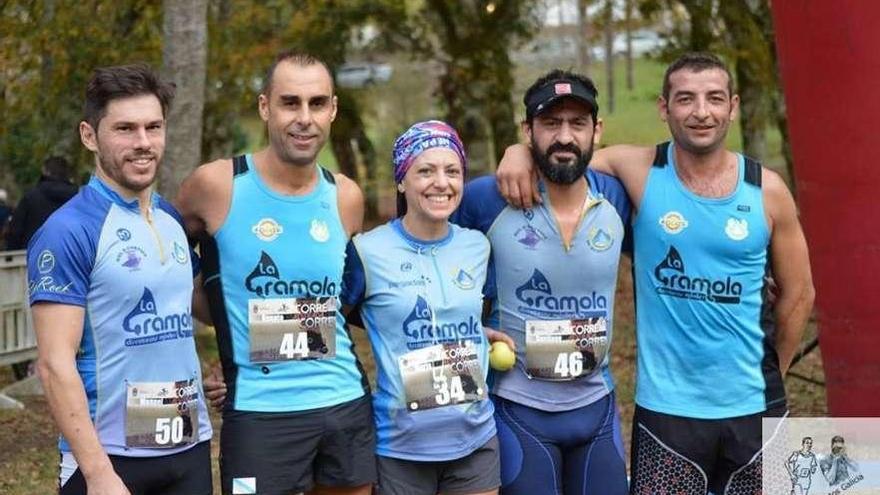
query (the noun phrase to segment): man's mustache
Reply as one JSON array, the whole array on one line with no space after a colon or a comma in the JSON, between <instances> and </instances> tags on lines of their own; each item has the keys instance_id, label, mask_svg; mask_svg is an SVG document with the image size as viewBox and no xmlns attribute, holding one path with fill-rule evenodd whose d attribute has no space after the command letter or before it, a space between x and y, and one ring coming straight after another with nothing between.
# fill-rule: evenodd
<instances>
[{"instance_id":1,"label":"man's mustache","mask_svg":"<svg viewBox=\"0 0 880 495\"><path fill-rule=\"evenodd\" d=\"M567 152L575 154L577 156L581 156L582 152L580 148L576 145L572 143L565 144L557 143L553 143L547 148L546 155L548 156L556 152Z\"/></svg>"}]
</instances>

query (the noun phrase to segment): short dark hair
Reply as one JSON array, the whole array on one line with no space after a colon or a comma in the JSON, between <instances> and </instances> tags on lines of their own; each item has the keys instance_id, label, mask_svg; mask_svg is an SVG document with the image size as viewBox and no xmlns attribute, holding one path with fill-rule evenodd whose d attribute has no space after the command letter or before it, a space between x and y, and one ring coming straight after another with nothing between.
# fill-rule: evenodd
<instances>
[{"instance_id":1,"label":"short dark hair","mask_svg":"<svg viewBox=\"0 0 880 495\"><path fill-rule=\"evenodd\" d=\"M51 156L44 161L42 170L45 175L51 178L62 180L69 181L71 177L71 170L70 163L65 158L58 156Z\"/></svg>"},{"instance_id":2,"label":"short dark hair","mask_svg":"<svg viewBox=\"0 0 880 495\"><path fill-rule=\"evenodd\" d=\"M831 439L831 443L845 443L845 441L843 437L841 436L835 436Z\"/></svg>"},{"instance_id":3,"label":"short dark hair","mask_svg":"<svg viewBox=\"0 0 880 495\"><path fill-rule=\"evenodd\" d=\"M267 70L262 82L261 91L265 96L270 94L274 73L279 64L286 61L296 65L303 66L320 65L324 67L330 76L331 82L331 92L335 91L333 80L332 72L328 65L321 59L309 53L293 50L287 50L277 54L273 62Z\"/></svg>"},{"instance_id":4,"label":"short dark hair","mask_svg":"<svg viewBox=\"0 0 880 495\"><path fill-rule=\"evenodd\" d=\"M174 98L175 86L171 83L162 81L149 65L141 63L97 68L87 86L86 91L83 118L93 129L97 130L99 122L106 114L106 108L111 100L149 94L155 95L160 102L164 118Z\"/></svg>"},{"instance_id":5,"label":"short dark hair","mask_svg":"<svg viewBox=\"0 0 880 495\"><path fill-rule=\"evenodd\" d=\"M807 437L803 437L802 441L802 445L805 444L807 440L810 440L812 443L812 437L808 436Z\"/></svg>"},{"instance_id":6,"label":"short dark hair","mask_svg":"<svg viewBox=\"0 0 880 495\"><path fill-rule=\"evenodd\" d=\"M598 91L590 78L574 72L557 68L550 71L539 78L527 89L523 99L524 102L530 101L532 95L546 85L555 80L564 79L572 79L577 81L585 86L587 90L593 93L594 97L598 97ZM591 106L591 115L595 126L598 114L598 109ZM534 117L530 118L527 115L526 122L531 127Z\"/></svg>"},{"instance_id":7,"label":"short dark hair","mask_svg":"<svg viewBox=\"0 0 880 495\"><path fill-rule=\"evenodd\" d=\"M662 90L662 95L664 99L668 100L671 88L670 77L673 73L686 69L695 72L701 72L705 70L716 69L723 71L728 76L728 90L729 96L733 96L733 79L730 71L725 63L718 57L712 53L704 52L690 52L681 56L669 65L664 76Z\"/></svg>"}]
</instances>

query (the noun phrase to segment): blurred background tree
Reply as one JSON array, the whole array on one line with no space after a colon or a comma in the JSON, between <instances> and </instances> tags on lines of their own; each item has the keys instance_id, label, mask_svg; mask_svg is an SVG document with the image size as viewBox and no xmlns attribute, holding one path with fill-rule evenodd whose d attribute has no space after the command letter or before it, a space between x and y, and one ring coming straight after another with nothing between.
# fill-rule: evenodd
<instances>
[{"instance_id":1,"label":"blurred background tree","mask_svg":"<svg viewBox=\"0 0 880 495\"><path fill-rule=\"evenodd\" d=\"M481 174L493 170L505 147L518 139L522 92L537 75L553 67L575 68L598 80L603 111L610 123L630 126L631 108L642 108L655 99L661 84L655 73L660 64L687 50L714 50L731 62L742 99L742 150L756 158L773 161L778 153L767 148L779 141L779 152L789 166L784 101L779 90L773 34L767 0L307 0L197 0L175 1L119 0L112 3L96 0L7 0L0 3L0 183L16 197L39 176L39 165L49 154L68 156L85 174L92 166L75 133L81 110L83 88L95 67L137 61L147 61L177 83L180 95L169 118L172 130L161 178L161 191L172 197L180 180L198 163L264 146L264 129L256 114L256 99L265 69L278 51L290 48L312 52L326 61L336 72L340 111L320 162L358 180L367 192L369 217L379 216L388 177L387 157L394 136L415 120L432 117L446 119L462 133L474 170ZM621 135L610 125L609 138L639 142L663 138L663 128L642 115L637 129Z\"/></svg>"}]
</instances>

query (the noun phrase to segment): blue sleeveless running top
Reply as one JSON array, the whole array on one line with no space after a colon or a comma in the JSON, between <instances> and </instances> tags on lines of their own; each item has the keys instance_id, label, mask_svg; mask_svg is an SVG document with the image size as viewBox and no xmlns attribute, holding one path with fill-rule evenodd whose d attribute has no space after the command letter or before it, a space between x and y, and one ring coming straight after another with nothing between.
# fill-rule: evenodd
<instances>
[{"instance_id":1,"label":"blue sleeveless running top","mask_svg":"<svg viewBox=\"0 0 880 495\"><path fill-rule=\"evenodd\" d=\"M761 328L762 291L768 262L769 233L762 196L760 164L738 155L738 180L734 193L722 198L708 198L695 195L677 177L673 145L664 143L657 146L657 154L648 176L640 207L634 220L634 276L636 288L638 360L636 400L638 405L656 412L695 418L714 419L754 414L785 401L772 335Z\"/></svg>"},{"instance_id":2,"label":"blue sleeveless running top","mask_svg":"<svg viewBox=\"0 0 880 495\"><path fill-rule=\"evenodd\" d=\"M233 159L233 184L231 204L226 220L214 235L202 243L204 284L210 303L228 394L225 407L239 411L278 412L300 411L337 405L363 396L368 386L353 350L353 345L339 307L336 312L335 358L266 362L252 361L250 351L249 304L281 299L326 297L339 298L348 237L341 222L337 204L337 188L332 174L319 167L317 184L312 192L299 196L279 194L270 189L257 172L251 154Z\"/></svg>"},{"instance_id":3,"label":"blue sleeveless running top","mask_svg":"<svg viewBox=\"0 0 880 495\"><path fill-rule=\"evenodd\" d=\"M210 440L212 430L202 391L200 365L194 344L191 305L195 257L191 256L178 212L156 193L152 195L149 219L142 216L137 200L127 201L95 176L88 185L48 219L30 241L28 251L29 303L46 302L80 306L85 309L83 334L75 363L87 396L90 415L102 446L108 454L135 457L149 457L173 454L190 448L193 444L167 448L126 447L126 413L127 385L145 382L189 384L187 397L197 402L198 432L180 430L197 442ZM68 444L62 437L59 448L64 452L71 452Z\"/></svg>"},{"instance_id":4,"label":"blue sleeveless running top","mask_svg":"<svg viewBox=\"0 0 880 495\"><path fill-rule=\"evenodd\" d=\"M492 303L492 313L486 324L509 334L517 344L517 365L510 371L493 373L493 393L517 403L545 411L565 411L585 406L606 396L615 387L608 366L610 351L596 364L595 371L570 381L552 381L531 377L526 372L526 346L525 331L527 321L564 320L601 317L605 319L609 347L613 337L613 310L620 252L629 215L629 202L621 185L615 178L587 169L589 187L586 209L569 247L565 247L547 195L541 184L543 203L531 209L521 210L509 206L498 193L495 176L480 177L467 184L462 203L454 218L458 224L485 232L492 246L492 259L487 294Z\"/></svg>"},{"instance_id":5,"label":"blue sleeveless running top","mask_svg":"<svg viewBox=\"0 0 880 495\"><path fill-rule=\"evenodd\" d=\"M436 241L421 241L405 231L400 220L396 219L365 234L356 236L350 246L346 269L344 297L346 304L361 304L361 315L368 333L377 365L377 389L372 396L377 430L377 453L384 456L417 461L443 461L464 457L487 442L496 433L491 401L486 398L468 403L415 411L409 411L399 361L407 353L439 344L471 342L475 347L484 382L488 372L488 347L480 321L482 310L482 289L485 283L490 243L478 232L451 225L447 237Z\"/></svg>"}]
</instances>

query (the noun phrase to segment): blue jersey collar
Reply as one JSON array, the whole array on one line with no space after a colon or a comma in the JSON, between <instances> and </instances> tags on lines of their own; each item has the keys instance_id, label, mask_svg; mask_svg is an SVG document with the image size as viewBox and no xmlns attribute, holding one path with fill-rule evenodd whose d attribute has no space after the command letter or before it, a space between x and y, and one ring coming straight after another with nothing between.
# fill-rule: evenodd
<instances>
[{"instance_id":1,"label":"blue jersey collar","mask_svg":"<svg viewBox=\"0 0 880 495\"><path fill-rule=\"evenodd\" d=\"M95 175L92 175L87 186L92 188L107 199L121 207L132 210L139 210L139 200L137 199L127 200L100 178ZM154 191L151 195L151 208L156 203L157 195Z\"/></svg>"},{"instance_id":2,"label":"blue jersey collar","mask_svg":"<svg viewBox=\"0 0 880 495\"><path fill-rule=\"evenodd\" d=\"M596 174L592 168L588 166L584 174L587 180L588 185L587 192L587 200L603 199L605 195L598 190ZM546 196L546 186L543 178L538 178L538 191L542 196Z\"/></svg>"},{"instance_id":3,"label":"blue jersey collar","mask_svg":"<svg viewBox=\"0 0 880 495\"><path fill-rule=\"evenodd\" d=\"M428 248L440 247L449 243L453 236L453 229L451 225L449 225L447 235L440 239L432 240L425 240L417 238L407 232L402 223L402 218L396 218L391 223L392 228L409 244L416 250Z\"/></svg>"}]
</instances>

